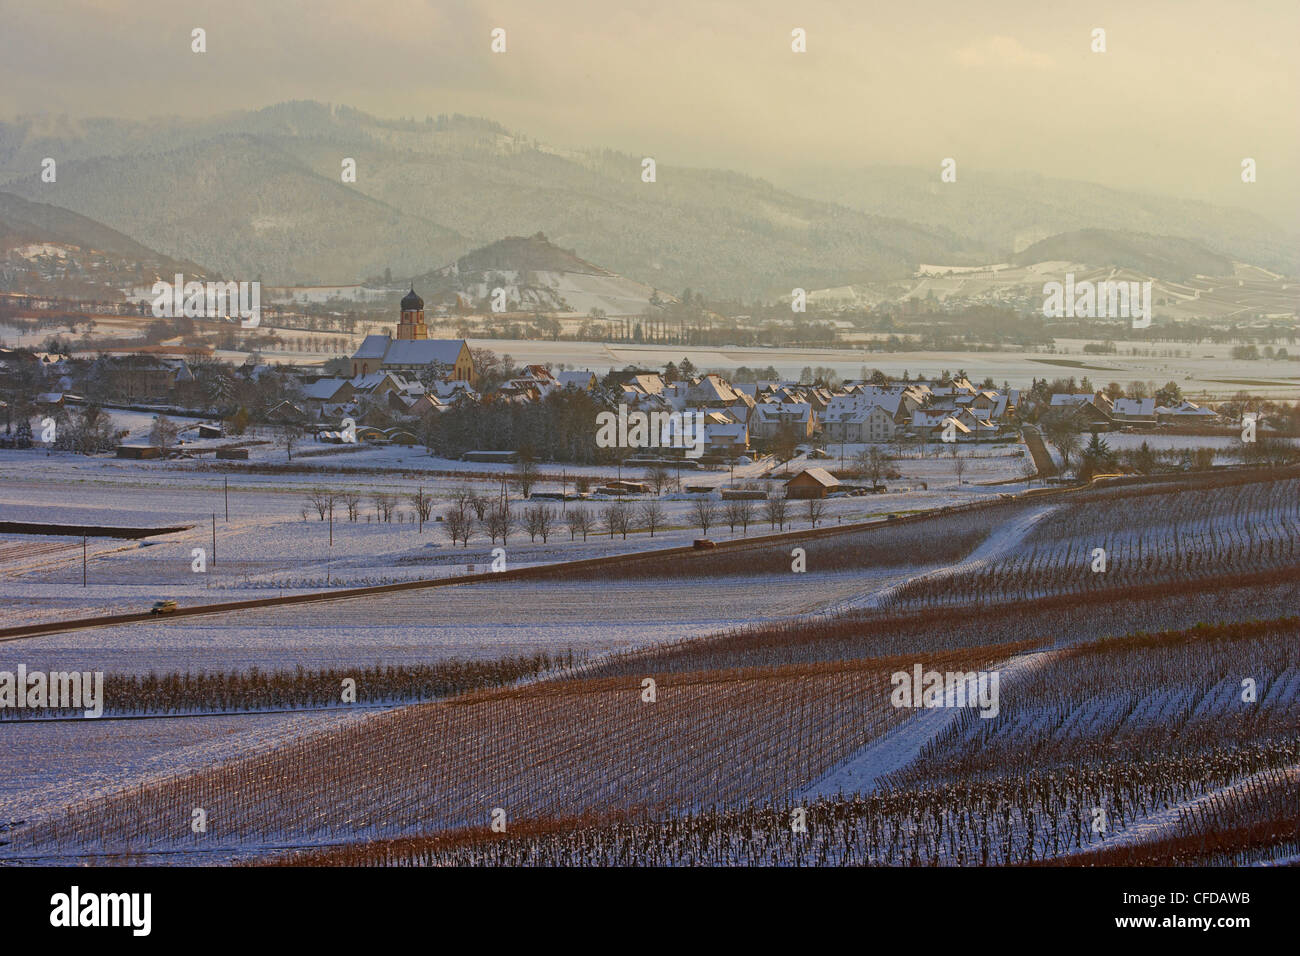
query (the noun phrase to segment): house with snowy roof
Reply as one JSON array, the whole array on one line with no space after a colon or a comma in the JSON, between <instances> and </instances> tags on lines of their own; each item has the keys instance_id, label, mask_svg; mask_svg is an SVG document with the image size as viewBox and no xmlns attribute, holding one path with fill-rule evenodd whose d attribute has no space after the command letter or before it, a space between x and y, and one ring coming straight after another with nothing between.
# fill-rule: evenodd
<instances>
[{"instance_id":1,"label":"house with snowy roof","mask_svg":"<svg viewBox=\"0 0 1300 956\"><path fill-rule=\"evenodd\" d=\"M1217 423L1221 416L1212 409L1189 400L1184 400L1176 405L1168 407L1162 406L1155 407L1155 413L1159 422L1173 424L1208 424Z\"/></svg>"},{"instance_id":2,"label":"house with snowy roof","mask_svg":"<svg viewBox=\"0 0 1300 956\"><path fill-rule=\"evenodd\" d=\"M774 439L783 428L793 428L801 440L811 437L817 426L817 419L812 405L806 402L796 403L784 403L767 402L756 404L749 419L751 437L760 440Z\"/></svg>"},{"instance_id":3,"label":"house with snowy roof","mask_svg":"<svg viewBox=\"0 0 1300 956\"><path fill-rule=\"evenodd\" d=\"M894 417L884 404L843 404L828 409L822 423L828 441L840 442L888 442L895 437L898 427Z\"/></svg>"},{"instance_id":4,"label":"house with snowy roof","mask_svg":"<svg viewBox=\"0 0 1300 956\"><path fill-rule=\"evenodd\" d=\"M589 370L581 371L561 371L553 374L559 388L575 388L581 391L592 391L597 386L598 380L596 375Z\"/></svg>"},{"instance_id":5,"label":"house with snowy roof","mask_svg":"<svg viewBox=\"0 0 1300 956\"><path fill-rule=\"evenodd\" d=\"M1112 415L1113 421L1117 424L1142 425L1155 425L1157 421L1155 398L1148 397L1139 399L1129 398L1119 398L1114 401Z\"/></svg>"},{"instance_id":6,"label":"house with snowy roof","mask_svg":"<svg viewBox=\"0 0 1300 956\"><path fill-rule=\"evenodd\" d=\"M733 389L725 379L714 373L707 373L687 389L686 400L691 408L705 407L726 407L743 400L740 393Z\"/></svg>"}]
</instances>

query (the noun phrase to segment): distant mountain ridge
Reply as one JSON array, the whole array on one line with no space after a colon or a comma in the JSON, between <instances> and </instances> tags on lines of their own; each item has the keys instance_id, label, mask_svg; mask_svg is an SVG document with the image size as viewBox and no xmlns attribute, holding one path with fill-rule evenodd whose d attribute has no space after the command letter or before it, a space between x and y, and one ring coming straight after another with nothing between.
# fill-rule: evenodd
<instances>
[{"instance_id":1,"label":"distant mountain ridge","mask_svg":"<svg viewBox=\"0 0 1300 956\"><path fill-rule=\"evenodd\" d=\"M1058 179L1015 171L963 170L957 183L939 184L937 173L895 166L871 166L855 169L807 168L789 171L777 177L778 185L798 193L913 221L924 227L942 223L955 232L1000 250L997 262L1051 236L1091 229L1182 238L1200 244L1214 253L1290 275L1300 275L1300 233L1245 210L1112 188L1094 183Z\"/></svg>"},{"instance_id":2,"label":"distant mountain ridge","mask_svg":"<svg viewBox=\"0 0 1300 956\"><path fill-rule=\"evenodd\" d=\"M526 237L506 237L459 258L455 263L414 278L417 287L428 290L431 303L452 306L468 305L477 309L489 309L495 289L503 290L508 311L529 310L588 313L596 309L609 316L643 315L655 299L656 289L597 266L550 242L543 232Z\"/></svg>"},{"instance_id":3,"label":"distant mountain ridge","mask_svg":"<svg viewBox=\"0 0 1300 956\"><path fill-rule=\"evenodd\" d=\"M151 284L159 278L172 279L177 272L191 278L206 278L209 274L203 266L161 254L126 235L92 219L54 205L33 202L0 191L0 291L65 296L81 299L117 299L120 289Z\"/></svg>"},{"instance_id":4,"label":"distant mountain ridge","mask_svg":"<svg viewBox=\"0 0 1300 956\"><path fill-rule=\"evenodd\" d=\"M1023 265L1058 260L1127 269L1160 279L1175 281L1190 279L1198 275L1223 276L1232 274L1232 259L1217 254L1192 241L1170 236L1158 236L1097 229L1089 229L1056 235L1038 242L1012 257L1012 264Z\"/></svg>"},{"instance_id":5,"label":"distant mountain ridge","mask_svg":"<svg viewBox=\"0 0 1300 956\"><path fill-rule=\"evenodd\" d=\"M270 284L350 282L391 269L395 275L418 275L498 239L544 231L559 245L618 274L670 291L690 287L713 294L755 297L842 281L905 275L916 261L985 262L989 249L941 229L926 228L787 193L763 181L731 172L674 167L660 161L656 183L641 182L641 157L609 152L560 152L484 120L445 115L422 122L381 120L357 111L309 103L291 103L199 121L89 121L63 124L31 120L0 124L0 175L18 195L50 201L95 218L152 246L204 262L225 273L262 276ZM42 184L37 173L41 156L60 155L58 183ZM340 164L345 157L357 161L357 183L341 183Z\"/></svg>"},{"instance_id":6,"label":"distant mountain ridge","mask_svg":"<svg viewBox=\"0 0 1300 956\"><path fill-rule=\"evenodd\" d=\"M460 274L485 272L500 269L563 272L606 276L613 275L609 271L577 257L572 250L564 250L551 243L541 231L534 235L526 237L506 237L463 256L452 266L438 271L445 272L453 270Z\"/></svg>"},{"instance_id":7,"label":"distant mountain ridge","mask_svg":"<svg viewBox=\"0 0 1300 956\"><path fill-rule=\"evenodd\" d=\"M46 203L31 202L13 194L0 192L0 250L8 250L28 243L57 243L121 258L148 262L168 269L201 270L196 264L172 259L101 223L63 208Z\"/></svg>"},{"instance_id":8,"label":"distant mountain ridge","mask_svg":"<svg viewBox=\"0 0 1300 956\"><path fill-rule=\"evenodd\" d=\"M676 294L688 286L714 297L773 298L798 287L811 289L907 277L922 262L969 266L1002 260L1050 236L1089 228L1182 238L1204 245L1206 254L1249 261L1291 274L1300 273L1295 238L1247 213L1150 197L1135 198L1100 186L1029 178L1019 194L1015 181L964 173L960 190L946 191L919 171L882 168L859 175L792 176L778 185L734 172L678 167L660 161L655 183L641 182L641 157L609 151L557 150L488 120L452 115L395 121L317 102L294 102L196 120L64 120L41 116L0 124L0 189L76 211L174 258L195 260L226 276L283 285L350 283L375 275L424 276L506 236L530 237L540 230L585 265ZM40 159L59 156L58 183L39 182ZM339 175L344 158L356 160L357 182L345 184Z\"/></svg>"}]
</instances>

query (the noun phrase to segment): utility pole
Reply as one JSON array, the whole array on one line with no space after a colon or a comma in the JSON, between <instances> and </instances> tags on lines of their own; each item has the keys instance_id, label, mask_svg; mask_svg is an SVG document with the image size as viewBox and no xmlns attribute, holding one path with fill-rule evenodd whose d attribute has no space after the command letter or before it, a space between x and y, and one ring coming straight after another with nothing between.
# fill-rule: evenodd
<instances>
[{"instance_id":1,"label":"utility pole","mask_svg":"<svg viewBox=\"0 0 1300 956\"><path fill-rule=\"evenodd\" d=\"M211 534L212 546L212 553L211 566L215 567L216 563L216 557L217 553L216 548L215 521L215 513L212 513L212 530Z\"/></svg>"}]
</instances>

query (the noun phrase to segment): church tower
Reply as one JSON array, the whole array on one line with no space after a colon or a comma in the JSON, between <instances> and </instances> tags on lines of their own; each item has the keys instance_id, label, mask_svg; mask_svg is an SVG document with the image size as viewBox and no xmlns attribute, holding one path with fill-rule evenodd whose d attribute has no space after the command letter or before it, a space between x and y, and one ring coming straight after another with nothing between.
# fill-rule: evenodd
<instances>
[{"instance_id":1,"label":"church tower","mask_svg":"<svg viewBox=\"0 0 1300 956\"><path fill-rule=\"evenodd\" d=\"M401 313L396 336L398 340L428 339L428 334L424 316L424 303L421 297L415 293L412 286L411 290L401 301Z\"/></svg>"}]
</instances>

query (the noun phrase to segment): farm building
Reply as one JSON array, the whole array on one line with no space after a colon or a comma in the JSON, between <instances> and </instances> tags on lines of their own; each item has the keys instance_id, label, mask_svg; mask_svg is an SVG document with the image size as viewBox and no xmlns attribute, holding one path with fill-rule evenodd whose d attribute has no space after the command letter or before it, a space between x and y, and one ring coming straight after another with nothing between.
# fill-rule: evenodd
<instances>
[{"instance_id":1,"label":"farm building","mask_svg":"<svg viewBox=\"0 0 1300 956\"><path fill-rule=\"evenodd\" d=\"M152 459L161 457L161 450L158 446L146 445L118 445L116 451L117 458L134 459Z\"/></svg>"},{"instance_id":2,"label":"farm building","mask_svg":"<svg viewBox=\"0 0 1300 956\"><path fill-rule=\"evenodd\" d=\"M786 483L786 497L793 499L824 498L831 491L839 487L840 482L823 468L809 468L797 474Z\"/></svg>"}]
</instances>

